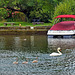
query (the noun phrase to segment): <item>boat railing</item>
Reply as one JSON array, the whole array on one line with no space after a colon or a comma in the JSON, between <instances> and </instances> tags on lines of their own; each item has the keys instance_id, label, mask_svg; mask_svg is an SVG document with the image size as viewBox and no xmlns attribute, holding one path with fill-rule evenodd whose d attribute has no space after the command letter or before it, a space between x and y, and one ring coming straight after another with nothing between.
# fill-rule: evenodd
<instances>
[{"instance_id":1,"label":"boat railing","mask_svg":"<svg viewBox=\"0 0 75 75\"><path fill-rule=\"evenodd\" d=\"M74 30L50 30L51 33L71 33L75 32Z\"/></svg>"}]
</instances>

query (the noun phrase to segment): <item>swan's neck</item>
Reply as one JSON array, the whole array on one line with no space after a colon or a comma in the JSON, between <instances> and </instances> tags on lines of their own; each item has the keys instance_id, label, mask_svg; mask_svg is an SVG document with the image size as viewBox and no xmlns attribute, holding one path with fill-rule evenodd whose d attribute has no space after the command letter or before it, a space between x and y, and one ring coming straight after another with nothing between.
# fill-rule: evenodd
<instances>
[{"instance_id":1,"label":"swan's neck","mask_svg":"<svg viewBox=\"0 0 75 75\"><path fill-rule=\"evenodd\" d=\"M61 54L63 54L59 51L58 49L58 53Z\"/></svg>"}]
</instances>

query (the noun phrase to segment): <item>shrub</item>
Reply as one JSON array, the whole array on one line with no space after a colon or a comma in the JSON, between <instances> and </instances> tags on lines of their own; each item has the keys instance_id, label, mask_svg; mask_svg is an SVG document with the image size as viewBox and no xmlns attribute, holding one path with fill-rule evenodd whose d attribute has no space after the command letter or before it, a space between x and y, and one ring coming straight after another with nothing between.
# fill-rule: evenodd
<instances>
[{"instance_id":1,"label":"shrub","mask_svg":"<svg viewBox=\"0 0 75 75\"><path fill-rule=\"evenodd\" d=\"M23 21L24 22L25 21L26 23L27 19L24 13L17 11L16 11L12 13L12 20L15 21Z\"/></svg>"},{"instance_id":2,"label":"shrub","mask_svg":"<svg viewBox=\"0 0 75 75\"><path fill-rule=\"evenodd\" d=\"M9 14L7 10L3 8L0 8L0 21L1 21L7 17L9 16Z\"/></svg>"}]
</instances>

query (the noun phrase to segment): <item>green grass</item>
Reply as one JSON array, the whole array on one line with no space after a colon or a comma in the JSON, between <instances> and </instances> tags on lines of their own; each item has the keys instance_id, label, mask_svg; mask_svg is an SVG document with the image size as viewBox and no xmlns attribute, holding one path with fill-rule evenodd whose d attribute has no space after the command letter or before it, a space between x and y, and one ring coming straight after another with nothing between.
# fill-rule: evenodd
<instances>
[{"instance_id":1,"label":"green grass","mask_svg":"<svg viewBox=\"0 0 75 75\"><path fill-rule=\"evenodd\" d=\"M33 25L32 23L24 22L13 22L16 24L13 26L19 26L20 23L22 27L23 26L52 26L52 24L50 23L39 24ZM3 27L4 26L4 22L0 22L0 26ZM11 26L9 23L7 26Z\"/></svg>"}]
</instances>

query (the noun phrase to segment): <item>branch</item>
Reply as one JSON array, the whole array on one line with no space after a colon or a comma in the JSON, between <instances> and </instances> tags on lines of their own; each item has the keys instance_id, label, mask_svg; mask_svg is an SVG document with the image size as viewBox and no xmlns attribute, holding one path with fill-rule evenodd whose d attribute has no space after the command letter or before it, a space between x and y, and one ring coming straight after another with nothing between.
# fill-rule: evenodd
<instances>
[{"instance_id":1,"label":"branch","mask_svg":"<svg viewBox=\"0 0 75 75\"><path fill-rule=\"evenodd\" d=\"M25 10L23 10L15 9L11 7L10 8L9 6L5 8L12 10L13 11L19 11L24 13L25 15L27 12L26 8Z\"/></svg>"},{"instance_id":2,"label":"branch","mask_svg":"<svg viewBox=\"0 0 75 75\"><path fill-rule=\"evenodd\" d=\"M13 7L6 7L6 8L11 10L14 11L20 11L20 10L12 8Z\"/></svg>"}]
</instances>

